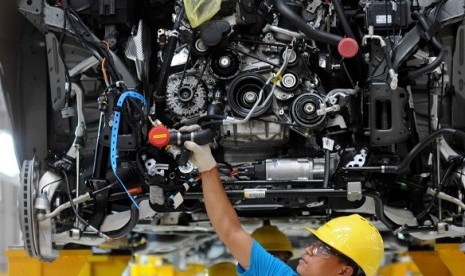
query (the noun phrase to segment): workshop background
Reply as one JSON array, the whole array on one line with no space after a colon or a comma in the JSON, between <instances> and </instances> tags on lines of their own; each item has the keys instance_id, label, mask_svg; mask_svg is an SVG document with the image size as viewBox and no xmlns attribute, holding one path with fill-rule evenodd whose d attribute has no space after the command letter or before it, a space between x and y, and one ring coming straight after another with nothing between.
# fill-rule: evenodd
<instances>
[{"instance_id":1,"label":"workshop background","mask_svg":"<svg viewBox=\"0 0 465 276\"><path fill-rule=\"evenodd\" d=\"M19 167L14 153L13 144L13 140L10 134L11 128L9 117L6 110L5 101L3 90L14 90L16 86L16 66L18 57L17 52L18 41L22 19L16 9L16 1L7 0L9 1L2 1L0 11L0 253L0 273L6 271L7 267L7 260L4 253L8 246L21 245L20 233L16 199L19 183Z\"/></svg>"}]
</instances>

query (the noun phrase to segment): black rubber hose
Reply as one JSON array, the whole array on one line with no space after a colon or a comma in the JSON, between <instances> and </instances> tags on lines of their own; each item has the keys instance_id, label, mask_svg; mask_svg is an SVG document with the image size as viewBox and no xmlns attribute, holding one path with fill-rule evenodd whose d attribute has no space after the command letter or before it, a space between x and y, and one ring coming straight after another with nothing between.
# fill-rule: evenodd
<instances>
[{"instance_id":1,"label":"black rubber hose","mask_svg":"<svg viewBox=\"0 0 465 276\"><path fill-rule=\"evenodd\" d=\"M443 46L436 37L432 37L429 41L435 49L436 48L439 52L439 53L436 59L422 68L409 72L407 77L410 81L418 78L427 73L432 71L440 65L444 60L446 56L446 52L443 47ZM430 27L425 17L419 12L414 13L422 29L427 33Z\"/></svg>"},{"instance_id":2,"label":"black rubber hose","mask_svg":"<svg viewBox=\"0 0 465 276\"><path fill-rule=\"evenodd\" d=\"M440 51L436 59L430 63L419 69L409 72L408 76L406 77L410 80L414 80L422 76L427 73L431 72L441 64L444 60L446 56L446 50L443 49L441 44L441 46Z\"/></svg>"},{"instance_id":3,"label":"black rubber hose","mask_svg":"<svg viewBox=\"0 0 465 276\"><path fill-rule=\"evenodd\" d=\"M212 142L215 135L214 131L212 129L206 128L208 129L201 129L197 131L189 133L182 133L178 131L170 131L170 140L169 144L174 145L183 145L185 141L192 141L200 145L204 145L209 143Z\"/></svg>"},{"instance_id":4,"label":"black rubber hose","mask_svg":"<svg viewBox=\"0 0 465 276\"><path fill-rule=\"evenodd\" d=\"M333 34L316 29L314 29L308 25L302 18L288 7L285 3L287 1L278 0L274 0L274 4L282 16L286 18L294 26L305 34L308 38L324 43L332 45L337 46L342 39L342 37L338 35Z\"/></svg>"},{"instance_id":5,"label":"black rubber hose","mask_svg":"<svg viewBox=\"0 0 465 276\"><path fill-rule=\"evenodd\" d=\"M173 35L168 38L168 42L165 51L162 65L161 66L159 76L159 81L155 91L155 102L164 102L166 98L165 92L167 80L172 59L173 58L177 43L179 38Z\"/></svg>"},{"instance_id":6,"label":"black rubber hose","mask_svg":"<svg viewBox=\"0 0 465 276\"><path fill-rule=\"evenodd\" d=\"M139 209L134 205L136 204L131 204L130 211L130 218L128 222L122 227L119 229L111 231L105 232L103 233L110 237L114 239L117 239L125 237L135 226L139 220ZM139 198L135 200L137 200L138 204L143 200Z\"/></svg>"},{"instance_id":7,"label":"black rubber hose","mask_svg":"<svg viewBox=\"0 0 465 276\"><path fill-rule=\"evenodd\" d=\"M349 37L355 39L354 33L352 31L346 17L345 18L345 13L342 5L340 1L341 0L333 0L332 3L335 9L337 16L339 17L340 23L344 31L348 38Z\"/></svg>"},{"instance_id":8,"label":"black rubber hose","mask_svg":"<svg viewBox=\"0 0 465 276\"><path fill-rule=\"evenodd\" d=\"M223 115L208 114L208 115L203 116L198 118L197 121L198 123L202 123L204 121L212 119L219 120L223 120L227 118L227 116Z\"/></svg>"},{"instance_id":9,"label":"black rubber hose","mask_svg":"<svg viewBox=\"0 0 465 276\"><path fill-rule=\"evenodd\" d=\"M197 124L201 126L203 128L207 128L211 126L216 126L221 123L222 125L223 121L228 117L224 115L206 115L201 117L197 120ZM208 109L207 114L211 111L213 113L217 114L224 111L224 105L222 104L211 104ZM221 111L217 111L216 109L221 109ZM214 112L213 108L214 109L216 110Z\"/></svg>"},{"instance_id":10,"label":"black rubber hose","mask_svg":"<svg viewBox=\"0 0 465 276\"><path fill-rule=\"evenodd\" d=\"M182 9L177 16L177 18L173 26L172 33L169 37L163 57L163 62L160 69L159 78L158 76L159 81L154 94L155 102L164 102L166 99L166 94L165 92L167 79L171 65L171 62L179 39L179 35L177 33L177 29L179 28L182 18L184 14L184 9Z\"/></svg>"},{"instance_id":11,"label":"black rubber hose","mask_svg":"<svg viewBox=\"0 0 465 276\"><path fill-rule=\"evenodd\" d=\"M224 121L222 120L211 120L207 122L201 124L202 127L213 127L223 124Z\"/></svg>"},{"instance_id":12,"label":"black rubber hose","mask_svg":"<svg viewBox=\"0 0 465 276\"><path fill-rule=\"evenodd\" d=\"M325 150L325 160L324 171L324 175L323 188L328 188L330 175L330 152L329 150Z\"/></svg>"},{"instance_id":13,"label":"black rubber hose","mask_svg":"<svg viewBox=\"0 0 465 276\"><path fill-rule=\"evenodd\" d=\"M460 131L455 129L445 128L441 129L440 129L433 133L428 136L415 146L404 159L398 167L397 166L396 172L399 173L403 173L407 171L412 160L426 147L436 138L439 136L444 135L456 135L460 137L465 141L465 132Z\"/></svg>"},{"instance_id":14,"label":"black rubber hose","mask_svg":"<svg viewBox=\"0 0 465 276\"><path fill-rule=\"evenodd\" d=\"M392 230L399 226L395 223L385 215L384 210L384 204L381 197L378 193L369 191L364 193L365 196L371 197L374 199L375 205L375 214L378 219L385 224L385 226Z\"/></svg>"}]
</instances>

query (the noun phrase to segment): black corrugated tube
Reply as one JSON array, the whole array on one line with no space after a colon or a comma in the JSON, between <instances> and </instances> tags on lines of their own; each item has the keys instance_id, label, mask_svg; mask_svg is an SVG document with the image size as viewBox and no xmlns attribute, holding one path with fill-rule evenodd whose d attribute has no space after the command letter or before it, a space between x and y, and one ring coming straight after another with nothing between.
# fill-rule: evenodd
<instances>
[{"instance_id":1,"label":"black corrugated tube","mask_svg":"<svg viewBox=\"0 0 465 276\"><path fill-rule=\"evenodd\" d=\"M308 38L324 43L332 45L337 46L342 38L341 36L333 34L316 29L314 29L307 24L301 17L289 8L283 0L275 0L274 3L276 7L282 16L286 18L295 27L304 33Z\"/></svg>"}]
</instances>

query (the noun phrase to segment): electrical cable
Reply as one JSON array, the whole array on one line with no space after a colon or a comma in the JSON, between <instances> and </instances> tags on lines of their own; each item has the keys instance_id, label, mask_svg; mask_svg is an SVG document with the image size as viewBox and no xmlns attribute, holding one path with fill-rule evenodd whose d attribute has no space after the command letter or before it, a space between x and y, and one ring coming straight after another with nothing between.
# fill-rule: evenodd
<instances>
[{"instance_id":1,"label":"electrical cable","mask_svg":"<svg viewBox=\"0 0 465 276\"><path fill-rule=\"evenodd\" d=\"M44 188L45 188L50 185L61 181L63 180L62 178L57 180L56 180L46 184L41 188L40 193L42 194L44 191L43 192Z\"/></svg>"},{"instance_id":2,"label":"electrical cable","mask_svg":"<svg viewBox=\"0 0 465 276\"><path fill-rule=\"evenodd\" d=\"M122 93L119 98L116 106L117 108L114 114L114 122L112 128L111 134L110 153L110 160L112 169L115 176L119 182L121 186L126 193L129 198L138 209L139 207L137 203L131 194L130 194L125 185L118 175L117 172L117 153L118 135L121 117L121 110L126 99L129 98L133 98L137 99L142 102L147 111L147 103L144 96L135 91L127 91Z\"/></svg>"},{"instance_id":3,"label":"electrical cable","mask_svg":"<svg viewBox=\"0 0 465 276\"><path fill-rule=\"evenodd\" d=\"M459 164L459 163L454 160L450 160L451 163L446 170L442 178L434 195L432 195L433 199L437 197L441 191L441 189L449 175L454 171ZM426 214L428 214L434 205L434 200L432 200L428 206L422 212L415 216L415 219L418 221L423 218ZM408 225L406 224L403 226L405 227ZM461 161L463 162L463 158Z\"/></svg>"},{"instance_id":4,"label":"electrical cable","mask_svg":"<svg viewBox=\"0 0 465 276\"><path fill-rule=\"evenodd\" d=\"M85 227L89 226L89 223L81 217L78 213L75 205L73 201L73 198L71 192L71 186L66 172L62 170L60 172L65 180L67 187L68 196L71 207L75 215L78 219ZM78 185L77 183L76 185Z\"/></svg>"},{"instance_id":5,"label":"electrical cable","mask_svg":"<svg viewBox=\"0 0 465 276\"><path fill-rule=\"evenodd\" d=\"M110 77L116 81L121 79L121 77L117 70L110 52L109 45L104 43L102 48L102 43L98 39L88 28L82 21L77 13L70 7L68 7L68 11L69 11L66 15L65 21L69 20L69 22L74 32L73 33L78 39L82 45L90 51L96 58L102 62L105 57L108 65L108 69L110 74Z\"/></svg>"},{"instance_id":6,"label":"electrical cable","mask_svg":"<svg viewBox=\"0 0 465 276\"><path fill-rule=\"evenodd\" d=\"M71 93L71 79L68 68L65 63L64 57L63 44L65 34L66 30L67 24L68 4L68 1L65 0L61 3L63 3L63 13L64 11L63 25L60 36L58 49L59 55L63 63L65 72L65 77L69 85L65 85L66 97L69 97Z\"/></svg>"}]
</instances>

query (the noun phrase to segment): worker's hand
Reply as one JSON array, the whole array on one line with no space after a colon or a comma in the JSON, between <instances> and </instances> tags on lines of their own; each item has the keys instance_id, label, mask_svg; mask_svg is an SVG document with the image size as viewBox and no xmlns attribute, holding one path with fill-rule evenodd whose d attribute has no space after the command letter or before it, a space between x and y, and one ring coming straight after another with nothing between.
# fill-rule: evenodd
<instances>
[{"instance_id":1,"label":"worker's hand","mask_svg":"<svg viewBox=\"0 0 465 276\"><path fill-rule=\"evenodd\" d=\"M198 168L199 172L207 171L215 167L216 167L216 162L211 153L210 147L208 144L204 145L199 145L194 142L190 141L186 141L184 144L185 148L186 148L192 152L190 160ZM200 125L191 125L189 126L184 126L179 129L180 132L192 132L200 129Z\"/></svg>"},{"instance_id":2,"label":"worker's hand","mask_svg":"<svg viewBox=\"0 0 465 276\"><path fill-rule=\"evenodd\" d=\"M184 133L189 132L193 132L199 130L201 127L199 125L195 124L194 125L184 126L179 129L180 132Z\"/></svg>"},{"instance_id":3,"label":"worker's hand","mask_svg":"<svg viewBox=\"0 0 465 276\"><path fill-rule=\"evenodd\" d=\"M199 172L204 172L216 167L216 162L212 155L209 144L203 145L199 145L194 142L190 141L186 141L184 144L185 147L192 152L191 158L190 159L193 164L198 168Z\"/></svg>"}]
</instances>

